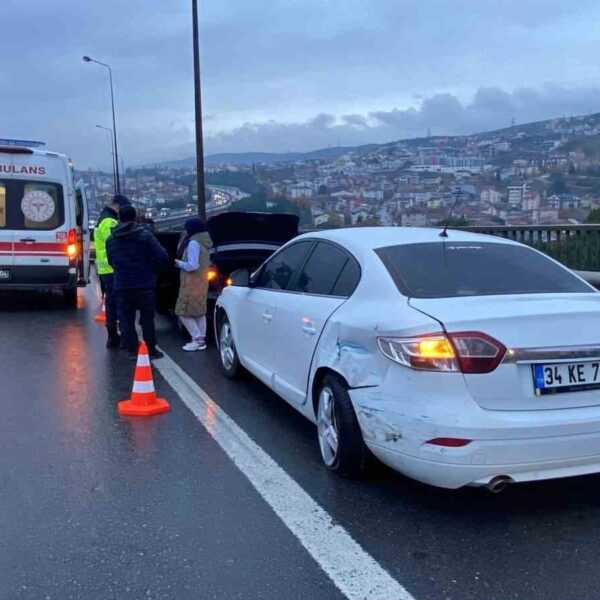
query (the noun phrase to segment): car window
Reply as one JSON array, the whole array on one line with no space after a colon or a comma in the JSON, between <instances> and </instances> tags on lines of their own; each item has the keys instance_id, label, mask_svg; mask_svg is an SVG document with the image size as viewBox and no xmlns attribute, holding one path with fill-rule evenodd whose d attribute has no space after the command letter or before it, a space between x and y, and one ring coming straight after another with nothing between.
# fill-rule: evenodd
<instances>
[{"instance_id":1,"label":"car window","mask_svg":"<svg viewBox=\"0 0 600 600\"><path fill-rule=\"evenodd\" d=\"M593 291L590 287L568 271L545 256L525 246L486 242L455 242L447 241L410 244L381 248L376 251L400 290L406 296L418 298L435 298L469 296L544 293L588 293Z\"/></svg>"},{"instance_id":2,"label":"car window","mask_svg":"<svg viewBox=\"0 0 600 600\"><path fill-rule=\"evenodd\" d=\"M83 228L83 216L84 212L83 207L83 195L81 190L76 190L76 201L75 205L76 219L76 223L79 227Z\"/></svg>"},{"instance_id":3,"label":"car window","mask_svg":"<svg viewBox=\"0 0 600 600\"><path fill-rule=\"evenodd\" d=\"M296 243L286 248L277 254L266 263L259 274L255 284L256 287L278 290L287 290L290 283L295 272L302 264L308 251L314 243L310 241Z\"/></svg>"},{"instance_id":4,"label":"car window","mask_svg":"<svg viewBox=\"0 0 600 600\"><path fill-rule=\"evenodd\" d=\"M333 287L331 294L334 296L345 297L350 297L356 288L360 280L361 270L356 260L350 257L346 263Z\"/></svg>"},{"instance_id":5,"label":"car window","mask_svg":"<svg viewBox=\"0 0 600 600\"><path fill-rule=\"evenodd\" d=\"M317 244L311 255L300 273L294 286L294 291L310 294L331 295L333 287L339 278L347 262L351 258L347 252L333 245L321 242Z\"/></svg>"}]
</instances>

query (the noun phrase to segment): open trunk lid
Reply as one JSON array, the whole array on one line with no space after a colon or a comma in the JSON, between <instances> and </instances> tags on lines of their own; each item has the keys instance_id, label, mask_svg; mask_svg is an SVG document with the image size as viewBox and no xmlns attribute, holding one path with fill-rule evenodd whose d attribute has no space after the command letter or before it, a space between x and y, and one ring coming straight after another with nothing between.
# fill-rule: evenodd
<instances>
[{"instance_id":1,"label":"open trunk lid","mask_svg":"<svg viewBox=\"0 0 600 600\"><path fill-rule=\"evenodd\" d=\"M298 235L299 217L295 215L248 212L225 212L210 218L207 222L207 227L212 240L215 247L241 243L272 244L281 246Z\"/></svg>"},{"instance_id":2,"label":"open trunk lid","mask_svg":"<svg viewBox=\"0 0 600 600\"><path fill-rule=\"evenodd\" d=\"M448 333L472 331L481 332L494 338L508 349L505 359L491 374L464 374L465 381L474 400L483 408L497 410L527 410L569 408L600 405L600 389L584 389L576 385L567 391L540 392L536 382L535 365L553 366L600 362L600 293L568 293L564 294L537 294L502 296L486 296L433 299L410 299L410 305L440 322ZM593 378L586 383L591 386L597 379Z\"/></svg>"}]
</instances>

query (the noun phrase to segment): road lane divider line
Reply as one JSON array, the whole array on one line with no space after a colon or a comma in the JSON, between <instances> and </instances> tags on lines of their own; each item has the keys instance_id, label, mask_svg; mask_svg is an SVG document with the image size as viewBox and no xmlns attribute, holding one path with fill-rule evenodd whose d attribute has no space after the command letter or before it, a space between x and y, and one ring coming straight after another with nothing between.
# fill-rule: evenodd
<instances>
[{"instance_id":1,"label":"road lane divider line","mask_svg":"<svg viewBox=\"0 0 600 600\"><path fill-rule=\"evenodd\" d=\"M414 600L407 590L399 583L371 556L282 468L233 421L223 409L178 365L166 353L163 359L155 361L153 365L191 411L287 527L291 531L340 591L350 600Z\"/></svg>"}]
</instances>

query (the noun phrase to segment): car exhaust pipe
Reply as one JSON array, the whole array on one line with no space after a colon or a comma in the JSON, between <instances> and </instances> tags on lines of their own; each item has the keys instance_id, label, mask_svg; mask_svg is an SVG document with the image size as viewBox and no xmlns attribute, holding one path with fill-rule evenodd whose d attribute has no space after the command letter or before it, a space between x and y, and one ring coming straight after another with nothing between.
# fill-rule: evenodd
<instances>
[{"instance_id":1,"label":"car exhaust pipe","mask_svg":"<svg viewBox=\"0 0 600 600\"><path fill-rule=\"evenodd\" d=\"M503 491L508 485L514 483L511 477L507 476L497 476L493 478L485 486L491 493L499 493Z\"/></svg>"}]
</instances>

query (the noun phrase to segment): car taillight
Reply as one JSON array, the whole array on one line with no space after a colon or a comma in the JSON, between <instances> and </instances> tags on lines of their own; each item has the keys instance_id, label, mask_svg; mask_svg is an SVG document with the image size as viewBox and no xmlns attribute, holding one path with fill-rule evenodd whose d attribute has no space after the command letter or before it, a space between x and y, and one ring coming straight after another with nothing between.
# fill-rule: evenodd
<instances>
[{"instance_id":1,"label":"car taillight","mask_svg":"<svg viewBox=\"0 0 600 600\"><path fill-rule=\"evenodd\" d=\"M216 280L218 276L218 272L217 271L214 267L210 267L207 272L207 278L209 282L215 281Z\"/></svg>"},{"instance_id":2,"label":"car taillight","mask_svg":"<svg viewBox=\"0 0 600 600\"><path fill-rule=\"evenodd\" d=\"M448 334L455 348L461 371L466 374L479 374L488 373L494 371L503 359L506 352L506 347L495 339L485 334L478 332L461 332Z\"/></svg>"},{"instance_id":3,"label":"car taillight","mask_svg":"<svg viewBox=\"0 0 600 600\"><path fill-rule=\"evenodd\" d=\"M503 345L487 335L477 332L461 332L448 335L442 334L436 334L411 338L379 338L378 343L383 354L398 363L411 368L419 370L446 372L461 372L466 374L481 373L488 373L494 370L503 359L506 349Z\"/></svg>"},{"instance_id":4,"label":"car taillight","mask_svg":"<svg viewBox=\"0 0 600 600\"><path fill-rule=\"evenodd\" d=\"M79 252L78 248L77 231L76 229L70 229L67 234L67 255L72 263L77 257Z\"/></svg>"},{"instance_id":5,"label":"car taillight","mask_svg":"<svg viewBox=\"0 0 600 600\"><path fill-rule=\"evenodd\" d=\"M458 372L458 365L454 349L444 334L433 335L411 338L379 338L378 343L383 354L394 361L414 369L433 371Z\"/></svg>"}]
</instances>

